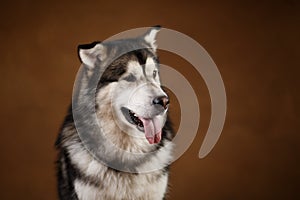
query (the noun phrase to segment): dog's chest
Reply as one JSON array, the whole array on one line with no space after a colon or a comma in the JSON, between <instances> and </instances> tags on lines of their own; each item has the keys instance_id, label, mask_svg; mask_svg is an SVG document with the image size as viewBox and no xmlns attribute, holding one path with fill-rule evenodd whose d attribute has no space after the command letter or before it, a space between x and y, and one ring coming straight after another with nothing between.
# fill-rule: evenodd
<instances>
[{"instance_id":1,"label":"dog's chest","mask_svg":"<svg viewBox=\"0 0 300 200\"><path fill-rule=\"evenodd\" d=\"M167 145L159 151L158 150L157 156L153 156L149 161L140 166L142 168L151 164L155 164L159 170L147 173L130 173L113 170L94 159L80 144L73 144L72 146L68 146L68 151L71 158L71 162L82 174L86 178L77 177L74 182L74 188L77 195L80 200L117 199L140 199L159 200L163 199L167 188L168 180L168 173L164 170L163 166L167 166L169 159L171 145Z\"/></svg>"},{"instance_id":2,"label":"dog's chest","mask_svg":"<svg viewBox=\"0 0 300 200\"><path fill-rule=\"evenodd\" d=\"M77 195L80 200L85 200L108 199L140 199L159 200L163 199L167 186L168 176L162 172L158 172L143 174L131 174L120 172L106 172L108 173L99 175L103 178L99 182L99 184L90 184L83 181L79 179L75 180L75 190Z\"/></svg>"}]
</instances>

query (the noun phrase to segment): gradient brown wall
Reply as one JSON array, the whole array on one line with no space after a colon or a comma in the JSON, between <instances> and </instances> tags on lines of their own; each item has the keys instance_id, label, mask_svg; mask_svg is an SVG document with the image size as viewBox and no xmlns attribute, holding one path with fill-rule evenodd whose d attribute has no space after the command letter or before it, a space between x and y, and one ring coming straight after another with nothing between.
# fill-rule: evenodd
<instances>
[{"instance_id":1,"label":"gradient brown wall","mask_svg":"<svg viewBox=\"0 0 300 200\"><path fill-rule=\"evenodd\" d=\"M209 122L210 114L210 101L206 86L200 76L192 76L192 68L183 60L161 51L161 62L172 66L180 71L191 81L200 101L201 119L198 135L193 144L183 156L173 164L171 174L171 186L170 199L299 199L299 181L300 176L299 117L299 23L300 11L299 2L295 0L255 1L213 1L201 2L149 1L123 2L109 1L20 1L2 1L0 6L1 76L1 110L0 181L0 199L56 199L56 188L54 162L56 153L53 146L59 128L71 98L73 82L80 64L76 54L77 45L107 38L112 35L128 29L159 24L186 34L198 41L209 53L219 68L226 87L228 102L227 119L221 138L211 153L204 159L199 159L197 155ZM172 103L171 112L178 120L176 103Z\"/></svg>"}]
</instances>

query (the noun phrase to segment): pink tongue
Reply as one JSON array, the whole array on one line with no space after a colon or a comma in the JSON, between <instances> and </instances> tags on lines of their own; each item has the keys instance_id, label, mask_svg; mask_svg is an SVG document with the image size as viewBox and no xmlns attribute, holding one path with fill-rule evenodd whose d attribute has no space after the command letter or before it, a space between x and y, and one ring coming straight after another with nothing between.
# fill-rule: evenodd
<instances>
[{"instance_id":1,"label":"pink tongue","mask_svg":"<svg viewBox=\"0 0 300 200\"><path fill-rule=\"evenodd\" d=\"M146 138L150 144L156 143L160 142L161 138L161 134L162 126L160 120L156 118L150 119L138 118L143 122L145 134Z\"/></svg>"}]
</instances>

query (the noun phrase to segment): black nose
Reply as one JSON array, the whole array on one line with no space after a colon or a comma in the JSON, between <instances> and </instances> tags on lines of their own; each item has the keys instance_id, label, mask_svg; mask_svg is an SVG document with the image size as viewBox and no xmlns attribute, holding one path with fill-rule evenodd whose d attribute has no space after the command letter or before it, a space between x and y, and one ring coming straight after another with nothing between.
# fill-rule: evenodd
<instances>
[{"instance_id":1,"label":"black nose","mask_svg":"<svg viewBox=\"0 0 300 200\"><path fill-rule=\"evenodd\" d=\"M153 99L153 104L156 105L160 105L165 109L166 109L168 104L169 104L169 98L166 96L160 96Z\"/></svg>"}]
</instances>

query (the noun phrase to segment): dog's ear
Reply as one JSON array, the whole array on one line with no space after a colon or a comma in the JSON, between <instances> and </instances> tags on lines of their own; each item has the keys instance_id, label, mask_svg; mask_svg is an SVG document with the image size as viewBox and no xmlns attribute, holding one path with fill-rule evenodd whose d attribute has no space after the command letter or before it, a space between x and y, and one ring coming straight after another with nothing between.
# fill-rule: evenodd
<instances>
[{"instance_id":1,"label":"dog's ear","mask_svg":"<svg viewBox=\"0 0 300 200\"><path fill-rule=\"evenodd\" d=\"M105 46L98 41L88 44L79 45L78 48L78 55L81 62L87 66L91 68L93 68L94 67L97 60L102 61L106 56L106 50Z\"/></svg>"},{"instance_id":2,"label":"dog's ear","mask_svg":"<svg viewBox=\"0 0 300 200\"><path fill-rule=\"evenodd\" d=\"M154 26L147 31L144 36L144 40L156 51L157 47L156 42L156 36L159 31L161 28L161 26L159 25L155 26Z\"/></svg>"}]
</instances>

